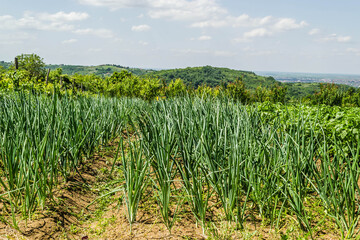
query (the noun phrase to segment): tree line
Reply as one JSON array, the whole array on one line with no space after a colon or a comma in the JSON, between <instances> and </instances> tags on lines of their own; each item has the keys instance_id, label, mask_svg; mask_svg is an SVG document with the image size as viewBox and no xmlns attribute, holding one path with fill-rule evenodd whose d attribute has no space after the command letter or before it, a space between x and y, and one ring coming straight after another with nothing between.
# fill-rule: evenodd
<instances>
[{"instance_id":1,"label":"tree line","mask_svg":"<svg viewBox=\"0 0 360 240\"><path fill-rule=\"evenodd\" d=\"M0 67L0 87L1 91L30 91L51 94L55 91L61 94L78 95L86 95L99 94L111 97L135 97L149 100L189 95L197 95L203 97L227 97L244 103L259 102L279 102L283 103L289 100L289 96L287 96L287 86L280 83L274 80L259 76L249 72L244 72L239 76L235 76L236 70L215 73L219 76L217 80L222 79L221 74L233 74L228 76L235 78L230 82L222 82L215 85L207 84L206 81L195 85L191 83L188 77L195 74L196 68L190 69L186 69L185 74L189 73L185 81L181 78L174 78L174 72L178 70L172 70L159 71L165 74L173 74L171 79L152 74L139 76L125 70L119 72L115 72L110 76L103 77L93 74L72 74L74 75L63 74L62 68L56 68L51 71L47 69L43 59L35 54L22 54L16 57L16 61L12 63L8 70ZM360 90L353 88L343 91L333 84L321 84L319 91L301 100L304 102L312 104L321 104L343 106L360 106ZM204 71L210 76L210 72L215 71L214 68L208 67L199 68L198 71ZM254 80L250 80L251 75L254 75Z\"/></svg>"}]
</instances>

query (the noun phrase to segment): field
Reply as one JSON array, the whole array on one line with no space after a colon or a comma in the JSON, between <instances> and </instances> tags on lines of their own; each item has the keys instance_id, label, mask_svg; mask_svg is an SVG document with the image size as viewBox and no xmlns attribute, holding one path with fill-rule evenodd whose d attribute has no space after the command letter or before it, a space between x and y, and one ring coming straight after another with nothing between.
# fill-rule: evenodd
<instances>
[{"instance_id":1,"label":"field","mask_svg":"<svg viewBox=\"0 0 360 240\"><path fill-rule=\"evenodd\" d=\"M359 139L360 109L322 106L307 106L266 103L244 105L225 98L213 98L187 97L149 101L127 98L34 95L15 92L0 95L0 236L12 239L42 239L46 238L67 239L287 239L305 238L322 239L359 238L359 206L360 148Z\"/></svg>"}]
</instances>

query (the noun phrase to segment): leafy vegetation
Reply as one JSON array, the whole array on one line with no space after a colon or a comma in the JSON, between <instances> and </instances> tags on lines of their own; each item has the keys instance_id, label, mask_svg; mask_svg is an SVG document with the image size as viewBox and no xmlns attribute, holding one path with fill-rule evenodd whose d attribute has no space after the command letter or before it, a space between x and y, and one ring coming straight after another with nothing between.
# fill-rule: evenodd
<instances>
[{"instance_id":1,"label":"leafy vegetation","mask_svg":"<svg viewBox=\"0 0 360 240\"><path fill-rule=\"evenodd\" d=\"M231 222L235 221L241 228L249 211L256 211L262 218L277 226L285 211L296 217L299 227L312 236L313 220L310 216L311 209L307 208L306 202L320 200L323 204L323 208L339 227L344 238L352 237L355 232L359 217L355 209L358 209L359 152L358 141L359 134L348 129L353 138L346 141L336 129L338 124L327 126L328 121L335 122L338 114L327 116L329 118L323 121L323 109L319 115L315 115L316 108L308 109L295 108L279 111L269 111L273 118L270 122L260 105L260 112L249 105L248 109L230 102L178 99L178 100L154 103L152 108L143 114L145 123L140 126L143 137L138 140L154 147L157 141L161 150L172 149L173 157L168 157L165 165L156 165L156 167L178 165L177 171L181 174L183 187L188 194L189 205L197 206L201 208L192 207L194 215L205 229L206 225L201 218L209 210L208 197L204 191L208 186L220 202L226 220ZM169 154L158 155L159 151L146 151L147 159L158 161ZM174 134L177 141L171 140L165 147L163 139L173 139ZM165 188L165 183L173 182L173 177L164 182L158 188ZM291 118L286 118L276 115L280 113L290 114ZM172 184L173 193L176 197L177 186ZM355 113L342 113L350 116L359 113L357 108ZM247 202L256 209L248 210ZM352 146L344 152L343 145ZM165 215L163 221L169 221L170 216ZM160 136L157 140L147 136ZM322 163L319 169L317 159ZM325 134L320 130L326 127ZM169 193L169 185L165 193ZM177 132L171 132L172 127ZM318 195L312 196L315 191ZM357 125L352 129L358 129Z\"/></svg>"},{"instance_id":2,"label":"leafy vegetation","mask_svg":"<svg viewBox=\"0 0 360 240\"><path fill-rule=\"evenodd\" d=\"M185 87L187 92L207 93L217 96L219 92L229 87L233 87L236 82L241 81L246 89L246 98L240 97L242 101L251 102L255 101L259 102L268 101L278 102L291 101L300 101L312 103L319 103L308 97L313 95L321 90L321 84L315 83L283 83L277 82L274 78L259 76L252 72L245 71L233 70L226 68L217 68L209 66L180 69L162 70L159 71L125 67L118 65L113 65L109 64L96 66L52 65L45 65L40 57L35 54L25 54L18 56L21 63L16 75L14 69L10 63L0 62L0 66L4 67L0 71L0 78L6 79L0 83L0 88L16 88L29 89L34 89L44 92L50 92L54 85L46 86L43 83L45 76L45 68L51 70L49 77L50 83L62 83L66 89L72 89L73 93L79 90L89 93L103 93L113 96L121 96L119 86L113 86L115 77L122 72L129 72L132 84L144 84L151 88L139 91L140 86L134 87L135 96L139 97L141 92L147 96L144 97L148 99L156 97L184 95ZM346 85L335 85L342 95L350 96L351 100L346 101L345 105L353 104L357 105L354 93L356 89ZM30 66L34 69L39 72L28 71ZM40 76L33 80L33 75ZM25 58L29 63L23 64ZM173 92L179 90L179 94ZM6 76L12 80L7 79Z\"/></svg>"},{"instance_id":3,"label":"leafy vegetation","mask_svg":"<svg viewBox=\"0 0 360 240\"><path fill-rule=\"evenodd\" d=\"M121 165L115 164L118 159L114 159L114 166L124 173L123 189L129 223L135 223L140 201L144 201L144 191L155 199L164 223L170 232L177 220L179 211L185 206L190 206L193 216L206 233L217 217L242 229L251 216L275 228L281 228L285 217L293 217L306 237L314 237L313 229L319 222L309 203L320 202L320 209L338 226L343 238L350 238L357 234L359 215L359 188L357 183L360 177L359 108L296 106L267 103L244 105L234 99L215 97L181 97L149 102L137 99L100 97L71 96L54 94L50 97L15 92L1 95L0 100L0 134L0 161L1 187L0 200L5 207L1 217L13 214L13 225L16 226L15 214L20 212L28 218L39 207L44 208L52 199L52 194L57 185L67 180L99 145L114 137L121 137L124 130L129 129L133 134L120 141ZM243 90L243 84L239 82L233 88ZM126 77L124 73L113 80L118 81ZM217 215L210 217L214 210Z\"/></svg>"},{"instance_id":4,"label":"leafy vegetation","mask_svg":"<svg viewBox=\"0 0 360 240\"><path fill-rule=\"evenodd\" d=\"M144 203L157 204L158 213L170 233L182 212L190 211L194 220L202 227L204 235L211 231L220 221L235 225L237 230L243 229L248 221L260 221L271 228L280 229L289 218L294 220L305 238L316 238L316 229L326 221L334 223L344 239L358 236L360 212L360 189L358 184L360 177L360 90L331 84L323 84L300 105L289 102L287 91L296 92L296 84L280 84L273 79L258 76L253 73L220 68L205 67L158 71L140 76L124 70L104 77L93 74L65 74L62 68L55 68L47 77L43 60L35 55L19 55L19 68L0 69L0 204L2 221L12 220L13 227L17 227L17 213L29 219L38 208L43 208L56 201L53 194L58 185L68 181L90 155L111 139L119 138L119 146L111 170L123 174L116 189L121 189L130 229L137 220L138 212ZM314 204L325 217L321 220L314 212ZM310 87L303 92L309 93Z\"/></svg>"},{"instance_id":5,"label":"leafy vegetation","mask_svg":"<svg viewBox=\"0 0 360 240\"><path fill-rule=\"evenodd\" d=\"M321 87L322 86L327 85L329 84L319 83L306 83L299 82L295 83L282 83L287 89L287 98L289 99L293 99L298 101L304 98L309 97L320 91ZM332 84L337 87L339 91L344 92L348 91L350 89L357 89L348 85L340 84Z\"/></svg>"},{"instance_id":6,"label":"leafy vegetation","mask_svg":"<svg viewBox=\"0 0 360 240\"><path fill-rule=\"evenodd\" d=\"M285 129L293 128L297 121L298 117L302 115L307 119L306 125L306 129L313 128L313 134L327 139L328 146L329 150L333 151L336 145L341 147L342 151L347 155L351 154L351 149L353 149L359 140L359 135L360 123L358 119L360 115L360 107L345 107L321 105L317 106L305 105L292 105L274 104L266 102L256 105L259 111L263 120L268 123L274 124L278 120ZM335 138L337 141L335 144Z\"/></svg>"},{"instance_id":7,"label":"leafy vegetation","mask_svg":"<svg viewBox=\"0 0 360 240\"><path fill-rule=\"evenodd\" d=\"M18 68L21 69L23 77L24 78L31 79L35 79L33 80L38 81L45 78L46 71L45 68L45 64L42 58L39 56L35 54L22 54L15 57L18 61ZM15 70L15 66L13 65L11 66L12 70Z\"/></svg>"},{"instance_id":8,"label":"leafy vegetation","mask_svg":"<svg viewBox=\"0 0 360 240\"><path fill-rule=\"evenodd\" d=\"M358 87L357 89L352 87L349 88L345 91L341 89L340 90L338 85L332 84L321 84L320 86L320 90L314 94L311 98L313 104L325 104L331 106L360 106L360 90Z\"/></svg>"},{"instance_id":9,"label":"leafy vegetation","mask_svg":"<svg viewBox=\"0 0 360 240\"><path fill-rule=\"evenodd\" d=\"M162 98L187 95L216 96L227 96L242 102L265 101L271 101L275 102L279 101L284 102L285 98L286 89L278 84L273 84L270 89L264 87L261 91L261 99L252 91L246 88L244 79L248 79L250 75L257 78L261 78L252 73L249 75L243 75L239 78L235 79L232 83L223 84L214 88L203 84L194 89L178 78L167 83L165 79L161 79L147 75L140 77L127 71L115 72L109 77L101 77L94 74L88 75L75 74L71 76L64 74L61 68L52 71L45 77L45 73L44 64L41 58L33 54L31 55L22 55L18 57L19 61L19 69L12 68L0 75L0 88L4 91L22 91L43 92L50 94L57 92L62 94L79 95L86 95L99 94L112 97L136 97L151 100L157 98ZM214 68L208 67L204 68L205 72L212 73Z\"/></svg>"},{"instance_id":10,"label":"leafy vegetation","mask_svg":"<svg viewBox=\"0 0 360 240\"><path fill-rule=\"evenodd\" d=\"M60 182L64 182L83 163L83 157L89 157L99 144L103 144L118 134L125 125L126 117L132 110L131 104L136 104L136 101L118 100L100 98L88 98L80 97L75 99L65 96L60 98L56 95L50 98L43 96L25 95L21 93L0 96L0 111L1 115L0 122L0 184L1 188L0 201L5 204L3 211L13 215L13 222L16 227L15 214L18 210L25 216L29 217L39 205L42 209L51 200L54 189Z\"/></svg>"}]
</instances>

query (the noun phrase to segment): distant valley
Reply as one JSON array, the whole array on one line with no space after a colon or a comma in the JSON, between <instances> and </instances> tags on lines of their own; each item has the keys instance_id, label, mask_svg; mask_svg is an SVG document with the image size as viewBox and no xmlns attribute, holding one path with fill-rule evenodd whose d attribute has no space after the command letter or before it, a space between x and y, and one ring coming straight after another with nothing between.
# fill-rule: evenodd
<instances>
[{"instance_id":1,"label":"distant valley","mask_svg":"<svg viewBox=\"0 0 360 240\"><path fill-rule=\"evenodd\" d=\"M344 74L336 74L314 73L305 73L283 72L260 71L259 71L256 71L256 74L264 76L272 76L278 81L286 83L294 83L298 82L305 83L328 83L343 84L348 85L354 87L360 87L360 75Z\"/></svg>"}]
</instances>

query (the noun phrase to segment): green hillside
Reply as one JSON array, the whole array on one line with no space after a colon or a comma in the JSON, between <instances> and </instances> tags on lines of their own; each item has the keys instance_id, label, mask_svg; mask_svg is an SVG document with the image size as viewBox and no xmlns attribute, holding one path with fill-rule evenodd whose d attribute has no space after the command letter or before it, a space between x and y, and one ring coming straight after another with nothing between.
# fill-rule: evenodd
<instances>
[{"instance_id":1,"label":"green hillside","mask_svg":"<svg viewBox=\"0 0 360 240\"><path fill-rule=\"evenodd\" d=\"M110 76L115 72L120 72L123 70L127 70L125 71L131 72L136 75L142 75L155 71L153 70L144 69L138 68L134 68L126 67L119 65L112 64L108 64L93 66L72 65L56 64L50 64L45 66L45 68L49 69L54 70L58 68L62 68L62 73L65 74L72 75L76 74L85 75L90 75L92 74L103 77ZM2 68L7 69L13 64L11 62L0 61L0 67L4 67Z\"/></svg>"},{"instance_id":2,"label":"green hillside","mask_svg":"<svg viewBox=\"0 0 360 240\"><path fill-rule=\"evenodd\" d=\"M149 72L151 72L154 70L149 70L137 68L131 68L118 65L109 64L94 66L69 65L65 65L61 64L62 65L47 65L46 68L51 68L49 69L54 70L58 68L62 68L64 74L72 75L76 74L85 75L93 74L104 77L106 76L110 76L115 72L120 72L124 70L131 72L136 75L143 75Z\"/></svg>"},{"instance_id":3,"label":"green hillside","mask_svg":"<svg viewBox=\"0 0 360 240\"><path fill-rule=\"evenodd\" d=\"M276 80L270 76L259 76L253 72L207 66L203 67L190 67L182 69L175 69L155 71L146 74L145 76L157 77L166 81L169 82L178 78L182 79L185 84L195 87L195 88L202 84L205 84L209 86L214 87L232 82L233 82L238 78L243 80L247 89L253 90L260 86L269 88L275 84L287 87L287 98L299 99L311 95L320 90L320 83L305 83L301 82L293 83L283 83ZM352 87L351 86L340 84L336 84L340 90L345 91Z\"/></svg>"},{"instance_id":4,"label":"green hillside","mask_svg":"<svg viewBox=\"0 0 360 240\"><path fill-rule=\"evenodd\" d=\"M320 83L307 83L297 82L295 83L282 83L282 85L287 87L287 94L288 98L300 99L307 96L312 95L316 92L320 91ZM346 91L351 88L351 86L342 84L336 84L337 87L342 91Z\"/></svg>"},{"instance_id":5,"label":"green hillside","mask_svg":"<svg viewBox=\"0 0 360 240\"><path fill-rule=\"evenodd\" d=\"M247 89L254 89L260 85L266 87L270 86L277 82L273 77L267 77L259 76L252 72L246 71L234 70L226 68L222 68L207 66L202 67L190 67L182 69L177 69L163 70L151 72L146 74L146 76L158 77L165 80L167 83L178 78L183 80L185 84L195 87L195 88L203 84L213 87L228 83L233 82L238 78L243 80L245 84Z\"/></svg>"},{"instance_id":6,"label":"green hillside","mask_svg":"<svg viewBox=\"0 0 360 240\"><path fill-rule=\"evenodd\" d=\"M254 91L259 86L269 88L275 84L287 87L287 98L299 99L311 95L320 90L320 83L305 83L301 82L293 83L283 83L279 82L270 76L260 76L254 73L254 72L207 66L199 67L191 67L180 69L158 70L152 70L146 69L125 67L120 65L111 64L107 64L95 66L67 65L62 64L58 65L52 64L45 67L54 70L58 68L62 68L62 73L70 75L78 74L83 75L91 75L93 74L102 77L106 77L110 76L115 72L120 72L125 70L139 76L154 77L164 80L168 83L172 80L180 78L185 84L196 88L201 85L205 84L211 87L215 87L223 84L224 85L236 81L236 79L242 79L247 89ZM0 61L0 68L7 69L13 64L9 62ZM346 90L351 87L343 84L339 85L339 89Z\"/></svg>"}]
</instances>

